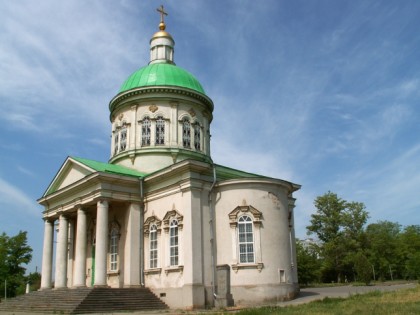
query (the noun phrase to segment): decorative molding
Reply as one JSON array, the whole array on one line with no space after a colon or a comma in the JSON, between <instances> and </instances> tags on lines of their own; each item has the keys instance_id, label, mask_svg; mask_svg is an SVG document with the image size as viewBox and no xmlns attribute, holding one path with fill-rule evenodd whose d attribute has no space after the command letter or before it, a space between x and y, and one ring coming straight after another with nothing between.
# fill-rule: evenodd
<instances>
[{"instance_id":1,"label":"decorative molding","mask_svg":"<svg viewBox=\"0 0 420 315\"><path fill-rule=\"evenodd\" d=\"M153 104L149 106L149 112L150 110L153 114L154 113L159 109L157 105Z\"/></svg>"},{"instance_id":2,"label":"decorative molding","mask_svg":"<svg viewBox=\"0 0 420 315\"><path fill-rule=\"evenodd\" d=\"M262 263L257 263L255 264L233 264L231 265L232 269L236 273L241 269L257 269L259 273L264 268L264 264Z\"/></svg>"},{"instance_id":3,"label":"decorative molding","mask_svg":"<svg viewBox=\"0 0 420 315\"><path fill-rule=\"evenodd\" d=\"M160 232L161 228L162 221L156 216L154 215L152 215L145 220L144 225L144 232L145 236L148 236L150 232L150 226L154 224L155 225L156 225L158 233Z\"/></svg>"},{"instance_id":4,"label":"decorative molding","mask_svg":"<svg viewBox=\"0 0 420 315\"><path fill-rule=\"evenodd\" d=\"M107 274L108 279L113 276L118 276L120 275L120 271L119 270L117 271L109 271L108 269Z\"/></svg>"},{"instance_id":5,"label":"decorative molding","mask_svg":"<svg viewBox=\"0 0 420 315\"><path fill-rule=\"evenodd\" d=\"M184 267L183 265L177 265L179 266L174 266L166 267L164 270L166 275L168 275L168 273L176 272L180 272L182 275Z\"/></svg>"},{"instance_id":6,"label":"decorative molding","mask_svg":"<svg viewBox=\"0 0 420 315\"><path fill-rule=\"evenodd\" d=\"M109 235L110 235L113 229L117 229L118 233L118 237L120 237L121 233L120 235L121 226L115 218L114 219L110 224L109 222Z\"/></svg>"},{"instance_id":7,"label":"decorative molding","mask_svg":"<svg viewBox=\"0 0 420 315\"><path fill-rule=\"evenodd\" d=\"M148 275L161 274L162 268L153 268L151 269L145 269L144 272L145 275Z\"/></svg>"},{"instance_id":8,"label":"decorative molding","mask_svg":"<svg viewBox=\"0 0 420 315\"><path fill-rule=\"evenodd\" d=\"M232 211L229 213L229 217L230 223L231 228L236 228L238 219L241 214L245 214L248 213L252 214L253 218L253 221L254 225L261 225L262 223L261 221L262 217L262 212L261 212L252 206L250 205L243 205L237 207Z\"/></svg>"},{"instance_id":9,"label":"decorative molding","mask_svg":"<svg viewBox=\"0 0 420 315\"><path fill-rule=\"evenodd\" d=\"M191 109L187 112L193 117L197 116L196 115L196 113L193 108L189 108Z\"/></svg>"},{"instance_id":10,"label":"decorative molding","mask_svg":"<svg viewBox=\"0 0 420 315\"><path fill-rule=\"evenodd\" d=\"M121 105L122 101L130 97L138 95L153 93L169 93L173 94L189 96L194 98L204 103L208 107L210 111L213 111L214 106L212 101L209 97L204 94L199 93L188 89L184 89L180 87L167 87L163 88L159 87L143 87L135 89L124 92L112 99L110 105L110 109L111 113L115 111Z\"/></svg>"},{"instance_id":11,"label":"decorative molding","mask_svg":"<svg viewBox=\"0 0 420 315\"><path fill-rule=\"evenodd\" d=\"M163 219L163 227L165 232L167 233L169 232L170 224L170 220L172 219L176 219L178 223L178 227L181 231L183 227L183 217L178 211L174 209L175 210L168 211L165 215Z\"/></svg>"},{"instance_id":12,"label":"decorative molding","mask_svg":"<svg viewBox=\"0 0 420 315\"><path fill-rule=\"evenodd\" d=\"M136 155L134 153L130 153L129 156L130 160L132 165L134 165Z\"/></svg>"}]
</instances>

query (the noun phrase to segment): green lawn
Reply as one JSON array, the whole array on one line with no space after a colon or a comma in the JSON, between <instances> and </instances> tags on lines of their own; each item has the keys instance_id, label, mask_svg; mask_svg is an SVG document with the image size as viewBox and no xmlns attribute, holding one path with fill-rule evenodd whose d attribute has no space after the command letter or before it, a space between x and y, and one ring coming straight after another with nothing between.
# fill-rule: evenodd
<instances>
[{"instance_id":1,"label":"green lawn","mask_svg":"<svg viewBox=\"0 0 420 315\"><path fill-rule=\"evenodd\" d=\"M342 315L351 314L378 314L382 315L395 314L420 314L420 284L415 289L407 289L390 292L382 292L376 291L364 294L354 295L348 298L326 298L322 300L301 305L282 307L270 307L252 308L239 311L234 314L243 315L278 314L315 314L338 314Z\"/></svg>"}]
</instances>

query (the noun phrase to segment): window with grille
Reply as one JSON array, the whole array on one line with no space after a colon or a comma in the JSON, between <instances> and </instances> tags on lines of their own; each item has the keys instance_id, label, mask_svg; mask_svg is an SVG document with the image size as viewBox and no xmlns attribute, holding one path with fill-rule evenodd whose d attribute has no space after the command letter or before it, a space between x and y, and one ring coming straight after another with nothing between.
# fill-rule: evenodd
<instances>
[{"instance_id":1,"label":"window with grille","mask_svg":"<svg viewBox=\"0 0 420 315\"><path fill-rule=\"evenodd\" d=\"M238 221L238 229L239 251L239 263L255 263L254 254L254 243L253 224L252 219L248 216L241 216Z\"/></svg>"},{"instance_id":2,"label":"window with grille","mask_svg":"<svg viewBox=\"0 0 420 315\"><path fill-rule=\"evenodd\" d=\"M151 122L149 117L145 117L142 122L141 131L141 145L144 146L149 146L151 143Z\"/></svg>"},{"instance_id":3,"label":"window with grille","mask_svg":"<svg viewBox=\"0 0 420 315\"><path fill-rule=\"evenodd\" d=\"M201 150L201 128L199 124L198 123L194 125L194 146L196 150Z\"/></svg>"},{"instance_id":4,"label":"window with grille","mask_svg":"<svg viewBox=\"0 0 420 315\"><path fill-rule=\"evenodd\" d=\"M170 266L177 266L178 264L178 224L177 220L172 220L170 224Z\"/></svg>"},{"instance_id":5,"label":"window with grille","mask_svg":"<svg viewBox=\"0 0 420 315\"><path fill-rule=\"evenodd\" d=\"M156 142L155 140L156 145L164 145L165 141L165 122L163 118L161 116L156 119Z\"/></svg>"},{"instance_id":6,"label":"window with grille","mask_svg":"<svg viewBox=\"0 0 420 315\"><path fill-rule=\"evenodd\" d=\"M183 142L183 147L186 148L190 148L191 146L191 126L190 121L186 118L184 118L183 123L183 138L182 136Z\"/></svg>"},{"instance_id":7,"label":"window with grille","mask_svg":"<svg viewBox=\"0 0 420 315\"><path fill-rule=\"evenodd\" d=\"M157 233L157 229L156 225L152 225L150 228L149 239L150 237L150 268L157 268L158 264L158 246Z\"/></svg>"},{"instance_id":8,"label":"window with grille","mask_svg":"<svg viewBox=\"0 0 420 315\"><path fill-rule=\"evenodd\" d=\"M111 231L110 240L110 271L117 271L118 269L118 244L119 232L117 228L113 228Z\"/></svg>"},{"instance_id":9,"label":"window with grille","mask_svg":"<svg viewBox=\"0 0 420 315\"><path fill-rule=\"evenodd\" d=\"M127 127L125 126L123 126L120 131L120 138L119 151L121 152L126 150L127 144Z\"/></svg>"},{"instance_id":10,"label":"window with grille","mask_svg":"<svg viewBox=\"0 0 420 315\"><path fill-rule=\"evenodd\" d=\"M114 136L114 155L118 153L119 145L119 132L116 132Z\"/></svg>"}]
</instances>

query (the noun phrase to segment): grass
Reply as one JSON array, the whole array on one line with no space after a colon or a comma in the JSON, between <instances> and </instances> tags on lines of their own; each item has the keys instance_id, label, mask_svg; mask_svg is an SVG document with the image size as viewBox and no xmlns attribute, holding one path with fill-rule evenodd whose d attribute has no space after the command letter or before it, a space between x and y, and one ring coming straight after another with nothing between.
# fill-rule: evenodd
<instances>
[{"instance_id":1,"label":"grass","mask_svg":"<svg viewBox=\"0 0 420 315\"><path fill-rule=\"evenodd\" d=\"M306 314L316 315L321 314L338 314L342 315L353 314L378 314L382 315L399 314L420 314L420 288L419 284L416 288L389 292L374 291L369 293L354 295L348 298L326 298L322 300L312 302L307 304L283 307L277 306L273 306L257 308L251 308L240 311L234 314L241 315L284 314L286 315L291 314L295 315Z\"/></svg>"}]
</instances>

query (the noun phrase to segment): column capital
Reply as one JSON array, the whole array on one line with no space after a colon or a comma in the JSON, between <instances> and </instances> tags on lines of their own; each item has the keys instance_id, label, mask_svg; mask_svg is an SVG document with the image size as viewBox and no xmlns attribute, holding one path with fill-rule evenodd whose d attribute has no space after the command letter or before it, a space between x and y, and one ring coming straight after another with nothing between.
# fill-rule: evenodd
<instances>
[{"instance_id":1,"label":"column capital","mask_svg":"<svg viewBox=\"0 0 420 315\"><path fill-rule=\"evenodd\" d=\"M103 198L101 197L96 200L97 205L102 204L104 204L109 205L110 201L110 199L108 198Z\"/></svg>"},{"instance_id":2,"label":"column capital","mask_svg":"<svg viewBox=\"0 0 420 315\"><path fill-rule=\"evenodd\" d=\"M64 210L60 210L56 212L58 213L56 214L58 214L60 218L62 217L66 219L68 218L68 217L65 211Z\"/></svg>"}]
</instances>

